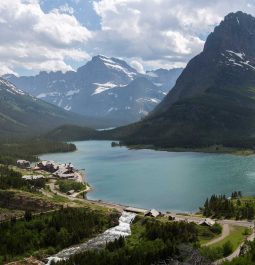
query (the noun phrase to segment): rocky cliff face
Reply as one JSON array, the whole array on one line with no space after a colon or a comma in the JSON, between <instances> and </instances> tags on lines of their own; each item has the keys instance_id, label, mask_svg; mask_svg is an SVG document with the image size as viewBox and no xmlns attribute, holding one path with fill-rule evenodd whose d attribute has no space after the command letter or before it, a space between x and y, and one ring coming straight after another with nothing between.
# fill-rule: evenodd
<instances>
[{"instance_id":1,"label":"rocky cliff face","mask_svg":"<svg viewBox=\"0 0 255 265\"><path fill-rule=\"evenodd\" d=\"M202 52L190 61L178 79L175 86L151 115L144 121L128 128L131 132L132 136L125 138L128 143L143 143L164 146L205 146L215 144L228 144L243 145L253 137L255 132L255 19L251 16L240 12L228 14L225 18L208 37Z\"/></svg>"}]
</instances>

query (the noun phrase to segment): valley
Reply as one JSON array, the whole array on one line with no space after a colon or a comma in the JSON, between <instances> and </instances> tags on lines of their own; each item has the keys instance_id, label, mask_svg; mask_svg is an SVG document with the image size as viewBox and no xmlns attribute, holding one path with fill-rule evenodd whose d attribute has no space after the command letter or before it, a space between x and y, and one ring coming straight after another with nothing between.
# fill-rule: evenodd
<instances>
[{"instance_id":1,"label":"valley","mask_svg":"<svg viewBox=\"0 0 255 265\"><path fill-rule=\"evenodd\" d=\"M92 20L98 17L97 26L86 21L78 21L78 11L73 5L80 6L82 1L70 1L63 6L53 8L55 0L51 1L52 6L42 9L47 1L30 1L14 0L11 14L7 3L0 3L0 31L4 48L0 46L0 56L3 60L0 71L0 264L7 265L164 265L255 265L255 32L255 17L244 12L230 9L223 17L219 2L209 6L203 2L178 5L173 2L170 10L167 1L141 1L86 1L89 5L78 10L93 8ZM157 13L157 7L166 7L167 14L163 12ZM125 17L115 20L127 11L130 21ZM155 28L162 28L157 33L150 28L151 22ZM20 40L12 47L8 45L16 38ZM253 5L246 3L246 7L252 10ZM187 8L189 14L181 14ZM99 55L105 51L109 56ZM11 31L12 38L7 41ZM216 7L215 12L208 15Z\"/></svg>"}]
</instances>

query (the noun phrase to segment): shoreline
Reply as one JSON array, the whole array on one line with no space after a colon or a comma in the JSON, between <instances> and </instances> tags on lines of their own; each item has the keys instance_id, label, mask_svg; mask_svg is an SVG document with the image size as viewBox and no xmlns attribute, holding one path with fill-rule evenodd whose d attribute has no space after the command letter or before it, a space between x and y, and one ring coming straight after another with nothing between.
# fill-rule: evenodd
<instances>
[{"instance_id":1,"label":"shoreline","mask_svg":"<svg viewBox=\"0 0 255 265\"><path fill-rule=\"evenodd\" d=\"M175 152L195 153L214 154L226 154L240 156L250 156L255 155L255 150L249 149L244 149L234 148L219 146L212 146L205 148L195 148L175 147L171 147L167 148L159 147L152 145L117 145L119 146L115 146L112 148L119 147L125 147L129 149L130 150L152 150L156 151Z\"/></svg>"}]
</instances>

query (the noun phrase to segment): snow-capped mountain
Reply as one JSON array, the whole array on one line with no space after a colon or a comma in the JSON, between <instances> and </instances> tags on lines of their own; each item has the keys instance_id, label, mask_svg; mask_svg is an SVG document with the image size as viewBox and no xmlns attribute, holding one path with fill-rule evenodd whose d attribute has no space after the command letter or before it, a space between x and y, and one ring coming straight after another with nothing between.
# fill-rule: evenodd
<instances>
[{"instance_id":1,"label":"snow-capped mountain","mask_svg":"<svg viewBox=\"0 0 255 265\"><path fill-rule=\"evenodd\" d=\"M12 75L5 75L4 78L10 81L28 93L38 98L54 104L68 111L74 112L91 117L102 118L113 121L116 126L125 124L139 120L153 110L158 103L160 102L173 86L182 69L165 70L161 69L143 74L139 73L124 61L119 59L99 55L94 57L85 65L79 68L76 72L72 71L66 73L58 72L41 72L38 75L29 77L24 76L20 77Z\"/></svg>"}]
</instances>

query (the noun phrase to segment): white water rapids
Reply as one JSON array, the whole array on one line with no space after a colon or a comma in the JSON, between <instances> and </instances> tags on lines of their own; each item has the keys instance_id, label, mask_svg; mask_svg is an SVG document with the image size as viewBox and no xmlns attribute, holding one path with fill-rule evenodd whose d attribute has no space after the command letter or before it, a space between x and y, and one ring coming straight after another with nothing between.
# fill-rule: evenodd
<instances>
[{"instance_id":1,"label":"white water rapids","mask_svg":"<svg viewBox=\"0 0 255 265\"><path fill-rule=\"evenodd\" d=\"M50 265L52 260L53 261L58 261L64 259L68 259L70 256L80 252L83 252L87 250L93 249L97 249L103 246L108 242L112 242L116 239L120 238L121 236L126 237L130 235L131 235L131 230L130 225L134 219L136 215L137 214L131 213L129 213L124 211L121 216L119 220L119 225L114 227L107 230L103 233L96 237L84 243L65 249L61 251L55 255L48 258L48 261L46 265Z\"/></svg>"}]
</instances>

